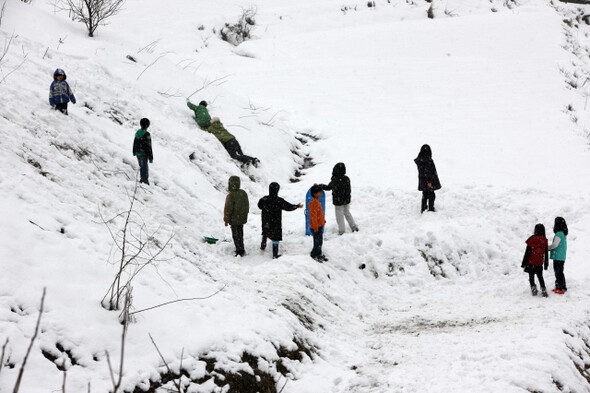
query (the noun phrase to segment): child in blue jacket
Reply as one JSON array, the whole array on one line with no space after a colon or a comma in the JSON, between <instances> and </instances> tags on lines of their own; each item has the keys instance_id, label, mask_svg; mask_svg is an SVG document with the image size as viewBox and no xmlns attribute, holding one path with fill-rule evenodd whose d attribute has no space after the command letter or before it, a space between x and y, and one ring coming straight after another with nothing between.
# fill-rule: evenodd
<instances>
[{"instance_id":1,"label":"child in blue jacket","mask_svg":"<svg viewBox=\"0 0 590 393\"><path fill-rule=\"evenodd\" d=\"M75 97L69 85L66 81L67 77L65 71L59 68L54 71L54 81L51 83L49 91L49 102L52 107L66 115L68 115L67 107L70 100L73 104L77 103Z\"/></svg>"}]
</instances>

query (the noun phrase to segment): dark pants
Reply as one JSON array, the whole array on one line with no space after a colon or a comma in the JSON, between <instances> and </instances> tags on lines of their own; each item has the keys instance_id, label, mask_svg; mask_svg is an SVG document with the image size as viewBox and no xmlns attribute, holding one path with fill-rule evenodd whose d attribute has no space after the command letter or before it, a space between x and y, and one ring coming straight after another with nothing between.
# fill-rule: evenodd
<instances>
[{"instance_id":1,"label":"dark pants","mask_svg":"<svg viewBox=\"0 0 590 393\"><path fill-rule=\"evenodd\" d=\"M428 191L423 191L422 201L421 206L421 212L423 212L427 210L431 211L435 211L434 205L435 199L435 192L432 190Z\"/></svg>"},{"instance_id":2,"label":"dark pants","mask_svg":"<svg viewBox=\"0 0 590 393\"><path fill-rule=\"evenodd\" d=\"M231 226L232 236L236 250L236 255L244 256L245 254L245 250L243 236L243 225L233 225Z\"/></svg>"},{"instance_id":3,"label":"dark pants","mask_svg":"<svg viewBox=\"0 0 590 393\"><path fill-rule=\"evenodd\" d=\"M535 287L535 275L537 276L540 286L542 290L545 290L545 284L543 276L543 266L530 266L529 269L529 279L530 285L531 287Z\"/></svg>"},{"instance_id":4,"label":"dark pants","mask_svg":"<svg viewBox=\"0 0 590 393\"><path fill-rule=\"evenodd\" d=\"M278 258L279 256L279 242L277 241L272 241L273 254L273 258ZM261 250L265 250L266 249L267 241L268 238L267 238L266 234L263 233L262 236L261 246Z\"/></svg>"},{"instance_id":5,"label":"dark pants","mask_svg":"<svg viewBox=\"0 0 590 393\"><path fill-rule=\"evenodd\" d=\"M139 164L140 170L140 183L143 183L149 185L149 172L148 161L148 157L144 155L138 155L137 158Z\"/></svg>"},{"instance_id":6,"label":"dark pants","mask_svg":"<svg viewBox=\"0 0 590 393\"><path fill-rule=\"evenodd\" d=\"M316 258L322 255L323 235L323 227L318 230L319 231L313 231L315 230L311 229L313 238L313 248L310 254L312 258Z\"/></svg>"},{"instance_id":7,"label":"dark pants","mask_svg":"<svg viewBox=\"0 0 590 393\"><path fill-rule=\"evenodd\" d=\"M240 145L236 138L230 140L223 145L231 157L231 158L239 161L245 164L251 163L256 159L254 158L243 154L243 153Z\"/></svg>"},{"instance_id":8,"label":"dark pants","mask_svg":"<svg viewBox=\"0 0 590 393\"><path fill-rule=\"evenodd\" d=\"M55 106L55 110L59 110L61 112L66 115L68 115L68 110L67 112L68 104L69 103L63 103L59 104L56 104Z\"/></svg>"},{"instance_id":9,"label":"dark pants","mask_svg":"<svg viewBox=\"0 0 590 393\"><path fill-rule=\"evenodd\" d=\"M565 261L561 261L555 260L553 262L553 266L556 280L555 283L556 288L563 291L567 291L566 282L564 274L564 265Z\"/></svg>"},{"instance_id":10,"label":"dark pants","mask_svg":"<svg viewBox=\"0 0 590 393\"><path fill-rule=\"evenodd\" d=\"M266 234L263 233L262 236L261 246L261 250L265 250L266 248L267 242L267 238Z\"/></svg>"}]
</instances>

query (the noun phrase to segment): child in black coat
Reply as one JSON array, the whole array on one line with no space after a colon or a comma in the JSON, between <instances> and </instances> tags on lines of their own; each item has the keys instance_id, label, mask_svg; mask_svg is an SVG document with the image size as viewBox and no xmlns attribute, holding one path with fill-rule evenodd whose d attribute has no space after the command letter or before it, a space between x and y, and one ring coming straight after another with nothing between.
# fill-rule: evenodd
<instances>
[{"instance_id":1,"label":"child in black coat","mask_svg":"<svg viewBox=\"0 0 590 393\"><path fill-rule=\"evenodd\" d=\"M413 161L417 164L419 181L418 190L423 192L421 210L422 213L427 210L434 212L435 191L440 189L441 187L437 172L436 167L432 159L432 153L430 145L426 144L422 146L417 158Z\"/></svg>"},{"instance_id":2,"label":"child in black coat","mask_svg":"<svg viewBox=\"0 0 590 393\"><path fill-rule=\"evenodd\" d=\"M333 204L335 208L335 212L339 235L343 235L345 232L345 218L348 223L352 232L358 232L359 230L350 211L351 195L351 183L349 178L346 174L346 167L344 163L340 162L335 165L333 169L331 181L328 185L322 184L319 185L320 189L328 191L332 191L332 196Z\"/></svg>"},{"instance_id":3,"label":"child in black coat","mask_svg":"<svg viewBox=\"0 0 590 393\"><path fill-rule=\"evenodd\" d=\"M301 204L295 205L288 202L278 196L280 185L274 182L269 185L269 195L265 196L258 201L258 206L262 211L262 235L261 250L265 250L267 241L267 238L271 240L273 245L273 259L279 258L279 243L282 239L282 211L293 211L304 206Z\"/></svg>"}]
</instances>

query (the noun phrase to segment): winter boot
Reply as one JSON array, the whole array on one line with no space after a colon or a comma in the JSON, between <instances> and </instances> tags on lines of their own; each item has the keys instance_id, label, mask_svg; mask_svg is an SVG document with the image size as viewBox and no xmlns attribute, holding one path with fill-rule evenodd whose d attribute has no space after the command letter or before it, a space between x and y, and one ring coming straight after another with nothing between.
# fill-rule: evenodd
<instances>
[{"instance_id":1,"label":"winter boot","mask_svg":"<svg viewBox=\"0 0 590 393\"><path fill-rule=\"evenodd\" d=\"M535 286L531 286L532 297L533 296L537 296L538 292L537 287Z\"/></svg>"},{"instance_id":2,"label":"winter boot","mask_svg":"<svg viewBox=\"0 0 590 393\"><path fill-rule=\"evenodd\" d=\"M542 293L542 297L548 297L548 292L547 294L546 288L541 288Z\"/></svg>"},{"instance_id":3,"label":"winter boot","mask_svg":"<svg viewBox=\"0 0 590 393\"><path fill-rule=\"evenodd\" d=\"M275 244L273 243L272 247L273 255L273 259L278 259L280 257L279 252L279 244Z\"/></svg>"}]
</instances>

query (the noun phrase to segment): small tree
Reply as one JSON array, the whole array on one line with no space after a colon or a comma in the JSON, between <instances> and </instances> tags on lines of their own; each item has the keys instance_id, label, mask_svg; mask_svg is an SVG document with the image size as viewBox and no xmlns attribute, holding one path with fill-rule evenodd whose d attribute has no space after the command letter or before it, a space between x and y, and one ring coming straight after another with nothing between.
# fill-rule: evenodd
<instances>
[{"instance_id":1,"label":"small tree","mask_svg":"<svg viewBox=\"0 0 590 393\"><path fill-rule=\"evenodd\" d=\"M109 258L117 268L117 272L101 303L104 308L110 310L120 310L123 300L131 302L130 292L134 278L145 268L149 266L154 266L161 261L160 256L168 246L173 238L172 233L163 244L157 238L161 228L153 232L148 231L146 223L134 208L137 196L138 182L136 181L132 196L128 195L130 204L128 209L107 220L100 213L102 221L106 226L113 241L113 249ZM120 218L124 220L122 227L118 230L112 228ZM131 306L127 303L126 310Z\"/></svg>"},{"instance_id":2,"label":"small tree","mask_svg":"<svg viewBox=\"0 0 590 393\"><path fill-rule=\"evenodd\" d=\"M66 0L74 19L82 22L85 24L88 31L88 36L93 37L95 31L99 25L106 25L106 20L115 15L120 11L125 1L126 0Z\"/></svg>"}]
</instances>

